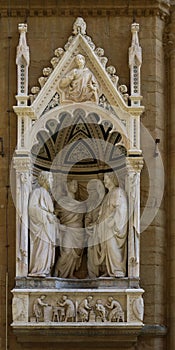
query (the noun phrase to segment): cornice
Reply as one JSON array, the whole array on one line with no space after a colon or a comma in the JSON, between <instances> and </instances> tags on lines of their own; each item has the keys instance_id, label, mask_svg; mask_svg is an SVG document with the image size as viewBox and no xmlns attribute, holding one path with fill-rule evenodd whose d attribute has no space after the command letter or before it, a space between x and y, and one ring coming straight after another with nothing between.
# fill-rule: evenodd
<instances>
[{"instance_id":1,"label":"cornice","mask_svg":"<svg viewBox=\"0 0 175 350\"><path fill-rule=\"evenodd\" d=\"M90 16L96 17L117 16L145 17L152 16L159 16L162 20L166 19L169 14L171 5L169 0L131 0L126 2L122 0L112 1L108 1L106 0L93 2L95 1L89 0L88 2L83 0L80 2L76 0L72 1L68 0L62 1L64 0L59 1L59 6L58 2L53 0L49 1L49 5L43 5L43 2L40 0L34 2L31 0L29 5L24 5L24 2L20 0L13 4L9 7L6 5L6 1L2 1L0 8L0 17L33 17L68 16L81 16L85 17Z\"/></svg>"}]
</instances>

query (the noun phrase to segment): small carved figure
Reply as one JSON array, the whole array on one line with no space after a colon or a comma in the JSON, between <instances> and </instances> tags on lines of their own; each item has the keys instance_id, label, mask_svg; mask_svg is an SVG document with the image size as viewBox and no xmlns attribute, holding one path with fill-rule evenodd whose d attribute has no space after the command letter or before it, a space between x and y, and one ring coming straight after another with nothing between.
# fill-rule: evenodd
<instances>
[{"instance_id":1,"label":"small carved figure","mask_svg":"<svg viewBox=\"0 0 175 350\"><path fill-rule=\"evenodd\" d=\"M118 90L123 98L123 100L124 100L126 104L128 104L129 94L127 92L127 86L125 85L120 85L118 88Z\"/></svg>"},{"instance_id":2,"label":"small carved figure","mask_svg":"<svg viewBox=\"0 0 175 350\"><path fill-rule=\"evenodd\" d=\"M93 298L92 296L89 296L83 300L79 305L78 310L80 317L81 321L84 322L86 321L87 323L89 320L89 313L91 309L92 311L92 308L90 304L90 302L91 302Z\"/></svg>"},{"instance_id":3,"label":"small carved figure","mask_svg":"<svg viewBox=\"0 0 175 350\"><path fill-rule=\"evenodd\" d=\"M31 88L31 94L29 95L30 103L31 105L33 103L37 96L40 91L40 88L37 86L35 86Z\"/></svg>"},{"instance_id":4,"label":"small carved figure","mask_svg":"<svg viewBox=\"0 0 175 350\"><path fill-rule=\"evenodd\" d=\"M119 302L113 299L113 297L108 297L108 302L105 306L110 310L108 316L108 320L111 322L120 322L120 321L124 322L124 313L121 306Z\"/></svg>"},{"instance_id":5,"label":"small carved figure","mask_svg":"<svg viewBox=\"0 0 175 350\"><path fill-rule=\"evenodd\" d=\"M104 49L99 47L95 49L95 52L99 59L103 67L105 68L107 63L108 59L107 57L104 57Z\"/></svg>"},{"instance_id":6,"label":"small carved figure","mask_svg":"<svg viewBox=\"0 0 175 350\"><path fill-rule=\"evenodd\" d=\"M43 76L38 79L39 83L41 87L42 88L48 79L48 78L50 75L52 71L52 68L48 67L47 67L43 69Z\"/></svg>"},{"instance_id":7,"label":"small carved figure","mask_svg":"<svg viewBox=\"0 0 175 350\"><path fill-rule=\"evenodd\" d=\"M64 52L63 48L57 48L54 52L56 57L54 57L51 59L51 63L53 67L54 68L55 68L61 59L64 53Z\"/></svg>"},{"instance_id":8,"label":"small carved figure","mask_svg":"<svg viewBox=\"0 0 175 350\"><path fill-rule=\"evenodd\" d=\"M75 62L76 68L73 69L60 79L59 85L59 89L63 90L64 94L65 92L65 97L63 97L63 101L84 102L90 101L96 103L98 103L98 98L99 100L98 93L99 87L97 82L93 74L89 69L90 68L85 67L85 58L83 55L79 54L75 56Z\"/></svg>"},{"instance_id":9,"label":"small carved figure","mask_svg":"<svg viewBox=\"0 0 175 350\"><path fill-rule=\"evenodd\" d=\"M65 311L65 317L64 322L68 322L68 320L71 320L73 322L75 318L75 308L74 304L72 300L68 299L67 295L63 295L61 301L56 304L61 305L59 306L64 307Z\"/></svg>"},{"instance_id":10,"label":"small carved figure","mask_svg":"<svg viewBox=\"0 0 175 350\"><path fill-rule=\"evenodd\" d=\"M99 243L97 249L97 256L99 268L103 272L103 276L124 277L126 273L126 256L127 252L126 248L127 232L128 208L127 207L127 197L125 192L122 188L118 187L118 181L115 173L104 174L104 184L108 191L103 200L101 206L98 217L97 224L95 228L96 231L95 234Z\"/></svg>"},{"instance_id":11,"label":"small carved figure","mask_svg":"<svg viewBox=\"0 0 175 350\"><path fill-rule=\"evenodd\" d=\"M95 306L96 320L97 321L107 322L106 321L106 310L103 304L102 305L102 300L100 299L99 298L96 302Z\"/></svg>"},{"instance_id":12,"label":"small carved figure","mask_svg":"<svg viewBox=\"0 0 175 350\"><path fill-rule=\"evenodd\" d=\"M52 268L54 264L55 256L55 251L56 239L58 235L58 220L54 214L54 209L52 200L49 191L52 185L52 174L48 172L42 171L38 177L38 181L39 187L35 188L31 194L29 202L30 233L30 263L29 276L43 277L50 276Z\"/></svg>"},{"instance_id":13,"label":"small carved figure","mask_svg":"<svg viewBox=\"0 0 175 350\"><path fill-rule=\"evenodd\" d=\"M113 66L108 66L106 70L109 76L115 87L117 87L118 82L119 78L119 77L115 75L116 71L116 68Z\"/></svg>"},{"instance_id":14,"label":"small carved figure","mask_svg":"<svg viewBox=\"0 0 175 350\"><path fill-rule=\"evenodd\" d=\"M78 210L81 204L75 198L76 193L78 189L78 184L76 180L72 180L67 183L68 192L58 200L58 202L55 207L56 212L61 224L60 229L60 255L56 264L54 275L64 278L75 278L74 274L79 268L81 264L83 251L84 241L83 218L83 213L85 209Z\"/></svg>"},{"instance_id":15,"label":"small carved figure","mask_svg":"<svg viewBox=\"0 0 175 350\"><path fill-rule=\"evenodd\" d=\"M43 309L49 305L43 301L47 297L44 295L42 295L34 301L33 308L33 314L34 314L36 318L36 322L40 322L38 321L43 320L44 315L44 311Z\"/></svg>"}]
</instances>

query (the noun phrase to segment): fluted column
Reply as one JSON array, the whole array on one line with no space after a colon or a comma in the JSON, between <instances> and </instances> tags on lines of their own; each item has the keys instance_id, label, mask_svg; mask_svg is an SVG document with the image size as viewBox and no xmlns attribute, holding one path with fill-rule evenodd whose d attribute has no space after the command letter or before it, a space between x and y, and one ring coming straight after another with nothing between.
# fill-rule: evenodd
<instances>
[{"instance_id":1,"label":"fluted column","mask_svg":"<svg viewBox=\"0 0 175 350\"><path fill-rule=\"evenodd\" d=\"M129 211L128 209L129 218L128 223L129 221L128 228L128 277L133 277L140 278L140 173L142 169L143 165L143 157L127 157L126 161L128 173L127 189L128 195Z\"/></svg>"},{"instance_id":2,"label":"fluted column","mask_svg":"<svg viewBox=\"0 0 175 350\"><path fill-rule=\"evenodd\" d=\"M28 204L29 196L31 189L31 161L30 157L14 157L14 167L16 170L16 229L16 276L27 276L28 272L28 232L29 228L28 219Z\"/></svg>"}]
</instances>

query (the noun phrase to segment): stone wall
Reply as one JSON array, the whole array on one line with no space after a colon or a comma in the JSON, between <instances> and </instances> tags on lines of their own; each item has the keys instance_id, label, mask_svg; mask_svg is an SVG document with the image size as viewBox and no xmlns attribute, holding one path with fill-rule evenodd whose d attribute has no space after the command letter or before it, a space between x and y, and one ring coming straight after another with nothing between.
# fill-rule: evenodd
<instances>
[{"instance_id":1,"label":"stone wall","mask_svg":"<svg viewBox=\"0 0 175 350\"><path fill-rule=\"evenodd\" d=\"M27 21L28 27L27 39L30 50L31 61L29 71L29 91L32 86L38 85L37 79L42 75L42 69L50 65L50 61L56 48L63 47L72 30L72 24L77 16L83 16L87 23L87 34L92 37L94 42L105 50L105 56L109 57L109 64L115 65L121 84L129 85L128 50L131 38L130 27L134 15L140 26L140 42L143 52L143 63L141 71L143 103L146 109L141 121L154 139L160 139L159 149L161 153L166 178L164 198L159 208L159 201L163 188L160 180L161 172L161 166L158 157L154 157L154 140L144 146L144 153L150 152L150 160L153 171L153 180L151 186L151 203L147 203L149 188L147 163L145 164L141 177L141 209L144 210L145 206L151 206L152 210L158 209L157 213L154 219L141 235L141 285L145 290L144 298L145 304L145 315L144 322L147 326L139 338L137 349L173 349L175 345L174 329L175 325L174 316L168 303L169 296L172 304L175 291L173 262L174 248L174 222L172 218L173 214L174 196L170 198L170 194L174 195L173 171L174 157L173 143L167 141L173 137L174 125L172 118L174 107L173 97L174 81L174 53L172 49L170 58L164 57L169 49L164 42L173 39L166 36L170 19L168 1L152 0L138 1L106 0L102 2L84 1L57 1L51 0L47 2L36 0L25 2L21 0L15 1L7 8L6 1L2 0L0 5L1 21L0 19L1 95L0 113L1 117L0 137L3 137L5 156L1 158L0 167L1 174L0 181L0 226L1 230L0 239L0 349L5 350L8 343L9 349L18 350L23 349L24 345L19 344L10 327L11 319L11 295L10 290L14 287L15 265L15 210L10 189L9 176L12 156L16 145L16 117L11 107L16 104L15 98L16 90L16 67L15 60L18 41L18 24ZM84 342L74 345L62 342L59 346L61 350L72 349L88 349L88 338ZM55 350L58 346L53 341L53 345L26 344L25 348L39 349L42 347ZM167 343L165 332L167 324L170 329L170 336ZM94 346L94 349L107 347L98 341ZM109 349L117 347L109 340ZM167 153L168 149L171 155L168 160ZM174 33L174 28L172 24L170 30Z\"/></svg>"}]
</instances>

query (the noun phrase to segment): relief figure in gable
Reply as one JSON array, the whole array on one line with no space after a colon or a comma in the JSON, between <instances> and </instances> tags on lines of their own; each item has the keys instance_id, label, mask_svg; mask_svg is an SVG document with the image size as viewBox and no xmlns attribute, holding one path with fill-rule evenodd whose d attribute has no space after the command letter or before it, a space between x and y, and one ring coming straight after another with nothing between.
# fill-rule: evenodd
<instances>
[{"instance_id":1,"label":"relief figure in gable","mask_svg":"<svg viewBox=\"0 0 175 350\"><path fill-rule=\"evenodd\" d=\"M73 69L60 79L59 85L59 89L63 90L65 96L63 97L62 98L64 102L72 101L75 102L91 102L98 103L99 97L99 86L97 81L93 74L88 67L85 66L86 62L85 63L85 58L83 55L79 54L75 56L75 68Z\"/></svg>"}]
</instances>

